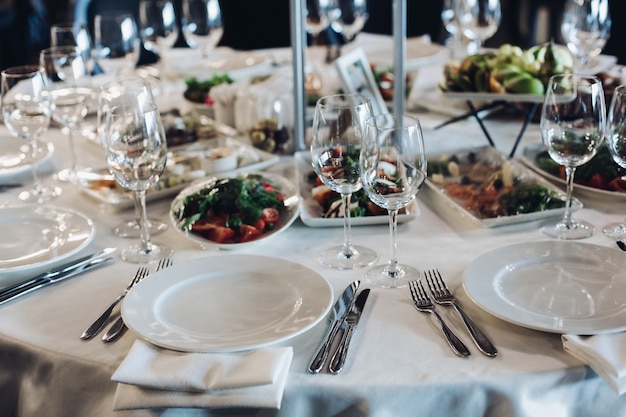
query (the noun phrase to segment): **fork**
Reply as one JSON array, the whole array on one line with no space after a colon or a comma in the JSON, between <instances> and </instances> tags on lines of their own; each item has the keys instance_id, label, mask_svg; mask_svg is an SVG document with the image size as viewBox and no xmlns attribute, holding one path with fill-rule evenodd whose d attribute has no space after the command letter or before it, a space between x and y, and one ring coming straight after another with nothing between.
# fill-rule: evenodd
<instances>
[{"instance_id":1,"label":"fork","mask_svg":"<svg viewBox=\"0 0 626 417\"><path fill-rule=\"evenodd\" d=\"M438 321L449 345L457 356L465 357L470 356L470 352L463 342L458 338L446 324L442 318L435 309L434 305L426 293L421 282L413 280L409 282L410 291L415 307L420 311L434 314Z\"/></svg>"},{"instance_id":2,"label":"fork","mask_svg":"<svg viewBox=\"0 0 626 417\"><path fill-rule=\"evenodd\" d=\"M487 356L492 357L497 356L497 349L485 335L466 314L448 288L442 278L438 270L425 271L426 277L430 291L436 303L443 305L451 305L458 313L476 345L481 352Z\"/></svg>"},{"instance_id":3,"label":"fork","mask_svg":"<svg viewBox=\"0 0 626 417\"><path fill-rule=\"evenodd\" d=\"M112 342L118 339L122 335L124 334L127 329L127 327L123 320L124 319L120 316L116 321L107 331L102 337L102 341L106 343ZM172 265L173 261L171 257L167 257L169 258L164 258L159 261L155 269L155 272L168 267Z\"/></svg>"},{"instance_id":4,"label":"fork","mask_svg":"<svg viewBox=\"0 0 626 417\"><path fill-rule=\"evenodd\" d=\"M149 268L145 267L139 267L135 275L124 290L98 318L84 331L80 337L83 340L88 340L92 338L102 330L116 305L123 299L133 286L139 282L147 276L149 272Z\"/></svg>"}]
</instances>

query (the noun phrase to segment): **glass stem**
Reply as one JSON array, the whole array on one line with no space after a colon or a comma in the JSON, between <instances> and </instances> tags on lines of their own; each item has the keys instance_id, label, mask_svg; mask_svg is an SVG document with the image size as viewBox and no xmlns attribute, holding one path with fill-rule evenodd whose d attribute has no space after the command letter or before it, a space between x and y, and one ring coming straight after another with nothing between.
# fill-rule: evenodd
<instances>
[{"instance_id":1,"label":"glass stem","mask_svg":"<svg viewBox=\"0 0 626 417\"><path fill-rule=\"evenodd\" d=\"M68 139L70 151L71 159L71 170L72 174L76 173L77 169L77 157L76 150L74 144L74 130L76 126L74 123L67 123L68 133Z\"/></svg>"},{"instance_id":2,"label":"glass stem","mask_svg":"<svg viewBox=\"0 0 626 417\"><path fill-rule=\"evenodd\" d=\"M350 211L351 197L351 193L346 194L342 194L342 200L344 212L344 242L342 252L346 258L350 258L356 255L356 250L353 248L351 240L351 220Z\"/></svg>"},{"instance_id":3,"label":"glass stem","mask_svg":"<svg viewBox=\"0 0 626 417\"><path fill-rule=\"evenodd\" d=\"M398 210L397 209L393 210L388 210L389 214L389 221L390 243L390 258L387 265L386 270L389 277L393 278L397 278L401 271L400 271L398 267L397 252L397 242L396 238L397 232L397 222Z\"/></svg>"},{"instance_id":4,"label":"glass stem","mask_svg":"<svg viewBox=\"0 0 626 417\"><path fill-rule=\"evenodd\" d=\"M565 168L567 189L566 187L566 195L565 210L562 222L567 229L573 228L574 224L571 213L571 204L574 181L575 167L566 166Z\"/></svg>"},{"instance_id":5,"label":"glass stem","mask_svg":"<svg viewBox=\"0 0 626 417\"><path fill-rule=\"evenodd\" d=\"M151 249L150 236L148 225L146 205L146 194L145 190L142 190L134 192L139 203L140 221L140 240L141 250L147 254Z\"/></svg>"},{"instance_id":6,"label":"glass stem","mask_svg":"<svg viewBox=\"0 0 626 417\"><path fill-rule=\"evenodd\" d=\"M36 138L28 140L29 148L31 153L32 165L32 175L33 179L34 189L38 191L43 187L40 181L38 170L38 163L37 159L38 149L38 142Z\"/></svg>"}]
</instances>

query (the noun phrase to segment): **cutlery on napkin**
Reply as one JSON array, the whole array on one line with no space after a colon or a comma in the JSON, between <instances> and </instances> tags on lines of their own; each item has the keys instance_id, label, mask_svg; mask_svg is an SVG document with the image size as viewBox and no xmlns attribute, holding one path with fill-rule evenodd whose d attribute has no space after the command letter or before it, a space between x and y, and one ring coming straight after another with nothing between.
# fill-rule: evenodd
<instances>
[{"instance_id":1,"label":"cutlery on napkin","mask_svg":"<svg viewBox=\"0 0 626 417\"><path fill-rule=\"evenodd\" d=\"M177 407L191 408L232 407L280 408L282 397L294 352L291 347L264 348L252 351L229 353L191 353L174 351L157 347L137 339L121 364L112 376L112 380L118 382L114 403L114 410L120 410Z\"/></svg>"},{"instance_id":2,"label":"cutlery on napkin","mask_svg":"<svg viewBox=\"0 0 626 417\"><path fill-rule=\"evenodd\" d=\"M575 356L587 364L600 376L620 395L626 392L626 332L619 332L617 333L612 333L589 336L583 336L571 334L566 334L562 335L563 346L565 351Z\"/></svg>"}]
</instances>

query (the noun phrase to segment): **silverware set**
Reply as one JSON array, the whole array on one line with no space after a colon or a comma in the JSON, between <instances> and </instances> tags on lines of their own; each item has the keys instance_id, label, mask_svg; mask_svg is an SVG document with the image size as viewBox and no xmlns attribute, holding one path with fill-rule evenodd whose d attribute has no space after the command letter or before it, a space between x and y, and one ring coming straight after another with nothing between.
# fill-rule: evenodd
<instances>
[{"instance_id":1,"label":"silverware set","mask_svg":"<svg viewBox=\"0 0 626 417\"><path fill-rule=\"evenodd\" d=\"M80 337L83 340L90 340L102 331L106 325L114 309L130 291L135 285L150 275L150 267L143 266L138 268L133 278L119 296L115 298L109 306L88 328L84 330ZM113 342L123 335L127 329L122 317L120 316L111 326L103 336L102 341L106 343ZM155 268L155 272L168 267L172 265L172 259L168 257L160 260Z\"/></svg>"},{"instance_id":2,"label":"silverware set","mask_svg":"<svg viewBox=\"0 0 626 417\"><path fill-rule=\"evenodd\" d=\"M348 350L353 335L362 313L370 291L369 289L365 289L357 294L360 283L357 279L346 288L333 307L333 318L326 334L312 358L308 368L310 373L318 373L324 368L340 330L342 333L335 352L331 358L329 367L329 371L334 374L340 373L343 369L347 358Z\"/></svg>"},{"instance_id":3,"label":"silverware set","mask_svg":"<svg viewBox=\"0 0 626 417\"><path fill-rule=\"evenodd\" d=\"M463 342L457 337L436 310L435 304L447 306L450 306L457 312L468 331L472 339L480 351L485 355L491 357L497 356L497 349L492 343L471 319L466 314L448 288L438 270L429 270L424 273L429 291L435 303L432 302L421 281L410 281L409 286L414 305L419 311L434 314L439 323L448 343L456 355L463 357L470 356L470 352Z\"/></svg>"}]
</instances>

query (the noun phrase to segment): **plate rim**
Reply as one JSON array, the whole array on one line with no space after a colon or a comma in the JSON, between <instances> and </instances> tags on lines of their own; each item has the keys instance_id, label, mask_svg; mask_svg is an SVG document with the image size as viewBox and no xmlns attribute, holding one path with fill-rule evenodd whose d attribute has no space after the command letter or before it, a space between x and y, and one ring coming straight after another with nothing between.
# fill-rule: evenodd
<instances>
[{"instance_id":1,"label":"plate rim","mask_svg":"<svg viewBox=\"0 0 626 417\"><path fill-rule=\"evenodd\" d=\"M32 162L24 165L20 165L8 168L0 168L0 178L6 178L17 175L22 174L32 169L33 164ZM38 139L38 147L46 150L46 153L39 158L35 163L40 166L52 158L55 150L54 144L51 142L45 142ZM23 146L26 143L18 139L14 138L16 142L21 142Z\"/></svg>"},{"instance_id":2,"label":"plate rim","mask_svg":"<svg viewBox=\"0 0 626 417\"><path fill-rule=\"evenodd\" d=\"M93 241L95 237L96 228L93 220L82 213L72 209L57 206L45 205L22 204L20 205L13 205L0 208L0 213L4 210L13 210L22 211L26 209L30 210L39 209L43 209L47 211L53 211L68 213L82 220L89 228L87 238L73 249L63 254L52 259L42 261L32 264L7 268L0 268L0 276L5 275L11 275L41 268L45 266L54 264L70 257L81 251Z\"/></svg>"},{"instance_id":3,"label":"plate rim","mask_svg":"<svg viewBox=\"0 0 626 417\"><path fill-rule=\"evenodd\" d=\"M518 309L503 300L494 289L494 276L485 277L489 272L475 270L487 259L503 259L495 256L503 252L514 250L524 250L537 251L547 246L553 247L557 245L574 247L579 247L579 251L589 253L590 249L604 251L609 255L618 259L623 256L620 251L608 247L586 242L553 240L541 240L516 243L490 250L475 258L465 270L462 279L462 285L465 292L472 301L482 309L490 314L507 322L526 328L550 333L561 334L574 333L588 335L618 332L626 329L626 316L620 326L614 325L601 328L590 329L584 325L592 320L597 322L598 318L584 319L572 319L566 320L564 325L560 327L524 320L525 314L528 314L526 310ZM480 293L478 289L482 289L491 299L486 302L487 296ZM502 264L497 267L501 269L507 265ZM510 314L513 310L518 314ZM577 322L570 325L569 321ZM491 269L497 269L492 264ZM622 306L626 307L626 303Z\"/></svg>"},{"instance_id":4,"label":"plate rim","mask_svg":"<svg viewBox=\"0 0 626 417\"><path fill-rule=\"evenodd\" d=\"M165 348L185 352L238 352L278 344L293 338L311 329L328 316L334 301L334 290L330 283L322 274L303 264L287 259L264 255L240 254L219 254L199 257L154 273L150 278L138 283L128 295L122 305L121 314L129 328L140 337L152 344ZM244 260L250 261L255 259L255 265L262 264L267 266L269 270L275 270L277 265L288 265L308 271L308 275L301 274L288 277L283 274L274 274L282 280L291 280L288 282L316 279L318 284L326 293L326 301L317 317L293 331L274 338L270 338L260 343L259 342L236 346L215 348L209 348L205 341L203 347L195 346L199 343L189 342L164 341L147 334L139 329L135 320L141 313L133 316L131 311L137 301L146 302L146 297L142 297L141 293L151 286L167 284L173 280L178 284L183 284L188 280L197 280L202 276L198 274L182 277L176 271L192 268L200 270L200 267L209 265L213 267L221 262L226 262L230 266L245 265ZM211 274L220 274L220 271L215 271L210 268L205 268L203 273L209 280ZM149 301L151 310L159 302L158 297ZM318 294L315 299L320 300L321 298Z\"/></svg>"}]
</instances>

